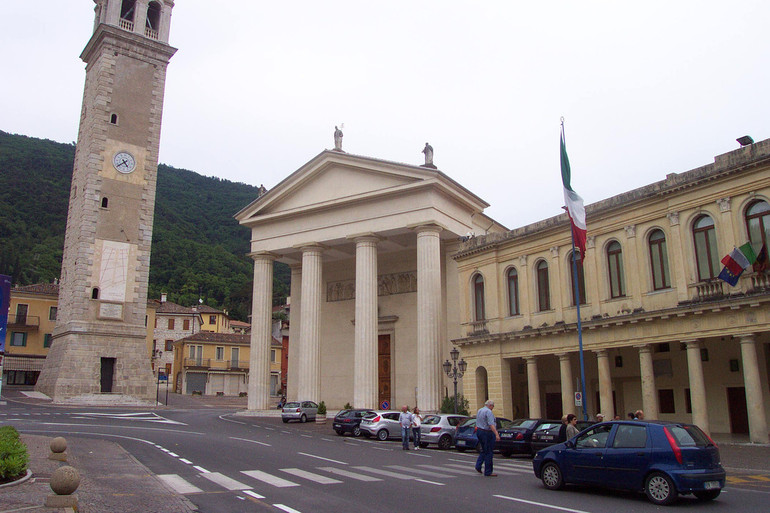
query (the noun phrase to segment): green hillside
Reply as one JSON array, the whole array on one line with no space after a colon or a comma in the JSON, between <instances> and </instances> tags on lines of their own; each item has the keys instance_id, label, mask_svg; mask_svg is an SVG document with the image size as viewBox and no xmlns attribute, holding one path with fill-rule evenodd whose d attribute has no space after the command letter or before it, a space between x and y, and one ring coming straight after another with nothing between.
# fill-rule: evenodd
<instances>
[{"instance_id":1,"label":"green hillside","mask_svg":"<svg viewBox=\"0 0 770 513\"><path fill-rule=\"evenodd\" d=\"M189 306L197 302L200 296L208 306L228 310L233 318L246 321L250 311L253 263L246 255L249 248L249 230L239 225L232 215L257 197L257 187L201 175L161 164L158 173L149 291L150 298L159 298L161 291L167 292L170 301ZM52 281L59 277L75 145L11 134L0 131L0 274L11 275L14 284L22 285ZM276 263L274 281L274 304L280 304L288 294L290 272L287 266Z\"/></svg>"}]
</instances>

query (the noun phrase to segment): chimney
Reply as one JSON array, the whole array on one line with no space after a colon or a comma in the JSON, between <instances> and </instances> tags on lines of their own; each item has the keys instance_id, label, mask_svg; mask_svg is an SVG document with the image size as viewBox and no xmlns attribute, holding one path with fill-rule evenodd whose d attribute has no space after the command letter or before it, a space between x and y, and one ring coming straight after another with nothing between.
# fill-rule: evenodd
<instances>
[{"instance_id":1,"label":"chimney","mask_svg":"<svg viewBox=\"0 0 770 513\"><path fill-rule=\"evenodd\" d=\"M167 293L163 292L162 291L160 302L163 303L167 302Z\"/></svg>"}]
</instances>

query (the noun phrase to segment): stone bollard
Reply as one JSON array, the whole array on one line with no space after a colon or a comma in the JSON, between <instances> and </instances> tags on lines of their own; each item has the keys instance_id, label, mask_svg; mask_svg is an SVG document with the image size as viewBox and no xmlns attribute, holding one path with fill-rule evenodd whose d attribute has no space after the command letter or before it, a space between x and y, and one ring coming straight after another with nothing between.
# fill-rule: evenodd
<instances>
[{"instance_id":1,"label":"stone bollard","mask_svg":"<svg viewBox=\"0 0 770 513\"><path fill-rule=\"evenodd\" d=\"M66 462L67 460L67 452L66 454L67 444L65 438L61 437L57 437L51 440L50 446L51 452L48 459L57 461Z\"/></svg>"},{"instance_id":2,"label":"stone bollard","mask_svg":"<svg viewBox=\"0 0 770 513\"><path fill-rule=\"evenodd\" d=\"M77 497L73 494L80 484L80 476L76 469L70 466L61 466L52 473L50 480L50 486L54 494L49 495L46 499L45 503L45 507L50 508L72 508L77 510Z\"/></svg>"}]
</instances>

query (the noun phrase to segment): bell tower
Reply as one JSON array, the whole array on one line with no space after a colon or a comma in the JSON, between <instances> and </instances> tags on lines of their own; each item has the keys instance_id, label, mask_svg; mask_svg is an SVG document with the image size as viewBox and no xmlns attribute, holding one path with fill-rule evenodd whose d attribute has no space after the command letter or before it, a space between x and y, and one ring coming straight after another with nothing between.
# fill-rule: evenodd
<instances>
[{"instance_id":1,"label":"bell tower","mask_svg":"<svg viewBox=\"0 0 770 513\"><path fill-rule=\"evenodd\" d=\"M80 57L86 64L86 77L70 195L56 325L50 350L36 388L58 402L123 404L155 400L155 387L147 344L146 309L157 172L166 69L176 49L168 45L170 21L174 0L96 0L94 31Z\"/></svg>"}]
</instances>

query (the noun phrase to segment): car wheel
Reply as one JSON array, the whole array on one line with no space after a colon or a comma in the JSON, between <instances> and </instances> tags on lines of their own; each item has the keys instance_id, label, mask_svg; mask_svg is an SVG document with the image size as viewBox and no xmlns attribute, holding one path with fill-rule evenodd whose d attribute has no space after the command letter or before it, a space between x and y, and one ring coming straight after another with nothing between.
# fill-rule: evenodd
<instances>
[{"instance_id":1,"label":"car wheel","mask_svg":"<svg viewBox=\"0 0 770 513\"><path fill-rule=\"evenodd\" d=\"M509 449L502 449L504 450L500 450L500 454L505 457L510 457L513 455L513 451Z\"/></svg>"},{"instance_id":2,"label":"car wheel","mask_svg":"<svg viewBox=\"0 0 770 513\"><path fill-rule=\"evenodd\" d=\"M721 493L721 489L715 489L713 490L698 491L694 492L695 497L702 501L707 501L716 499Z\"/></svg>"},{"instance_id":3,"label":"car wheel","mask_svg":"<svg viewBox=\"0 0 770 513\"><path fill-rule=\"evenodd\" d=\"M439 449L443 450L450 449L452 442L451 437L447 435L444 435L439 439L438 444Z\"/></svg>"},{"instance_id":4,"label":"car wheel","mask_svg":"<svg viewBox=\"0 0 770 513\"><path fill-rule=\"evenodd\" d=\"M307 420L307 418L305 414L302 414L300 420L301 423L305 423Z\"/></svg>"},{"instance_id":5,"label":"car wheel","mask_svg":"<svg viewBox=\"0 0 770 513\"><path fill-rule=\"evenodd\" d=\"M648 499L655 504L660 505L666 505L670 504L676 500L678 493L672 480L666 474L660 473L654 473L647 477L644 490Z\"/></svg>"},{"instance_id":6,"label":"car wheel","mask_svg":"<svg viewBox=\"0 0 770 513\"><path fill-rule=\"evenodd\" d=\"M340 429L336 429L335 432L337 435L341 436L343 435L343 431Z\"/></svg>"},{"instance_id":7,"label":"car wheel","mask_svg":"<svg viewBox=\"0 0 770 513\"><path fill-rule=\"evenodd\" d=\"M386 429L382 429L377 432L377 439L381 441L385 441L389 438L389 433Z\"/></svg>"},{"instance_id":8,"label":"car wheel","mask_svg":"<svg viewBox=\"0 0 770 513\"><path fill-rule=\"evenodd\" d=\"M284 418L283 420L282 418L283 423L288 423L289 420Z\"/></svg>"},{"instance_id":9,"label":"car wheel","mask_svg":"<svg viewBox=\"0 0 770 513\"><path fill-rule=\"evenodd\" d=\"M361 431L359 426L355 426L353 429L352 434L355 437L360 437L361 435Z\"/></svg>"},{"instance_id":10,"label":"car wheel","mask_svg":"<svg viewBox=\"0 0 770 513\"><path fill-rule=\"evenodd\" d=\"M541 479L545 487L550 490L560 490L564 485L563 476L559 467L555 462L549 462L544 465L541 471Z\"/></svg>"}]
</instances>

